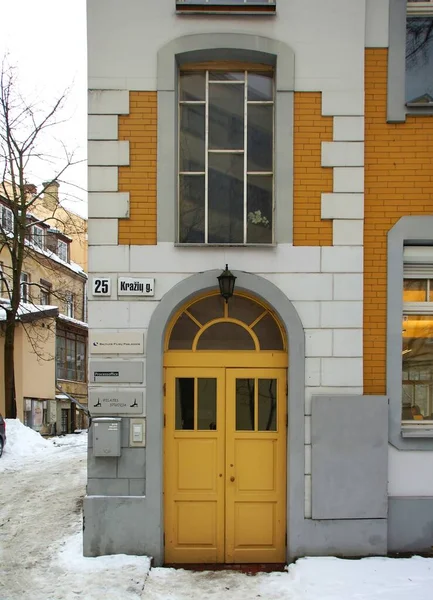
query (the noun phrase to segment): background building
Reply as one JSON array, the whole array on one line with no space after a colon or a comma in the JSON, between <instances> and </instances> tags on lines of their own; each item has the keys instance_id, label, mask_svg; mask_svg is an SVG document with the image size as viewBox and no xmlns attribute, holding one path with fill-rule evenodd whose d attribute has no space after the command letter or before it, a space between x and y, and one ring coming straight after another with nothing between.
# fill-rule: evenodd
<instances>
[{"instance_id":1,"label":"background building","mask_svg":"<svg viewBox=\"0 0 433 600\"><path fill-rule=\"evenodd\" d=\"M29 234L28 238L29 250L26 254L21 279L22 304L20 308L19 323L16 335L16 352L15 356L16 374L17 416L26 424L46 434L70 432L87 424L85 413L87 402L87 275L84 269L87 252L86 220L64 209L60 204L58 196L58 184L54 182L42 197L39 205L27 215ZM2 306L7 307L9 299L8 288L11 275L11 260L7 248L3 247L0 253L0 265L2 274L0 293L0 322L5 319L6 313ZM6 198L0 198L0 206L3 231L12 231L13 216ZM4 413L4 388L0 385L0 412ZM0 335L0 363L3 370L3 339ZM29 185L29 193L36 193L36 189ZM71 259L73 255L81 264Z\"/></svg>"},{"instance_id":2,"label":"background building","mask_svg":"<svg viewBox=\"0 0 433 600\"><path fill-rule=\"evenodd\" d=\"M84 539L85 555L119 552L151 554L160 563L280 562L304 555L364 555L406 551L429 552L433 544L432 298L429 285L433 278L433 160L432 3L397 0L289 0L251 1L163 0L153 5L134 0L122 3L93 0L88 3L89 121L89 241L91 357L90 411L95 415L119 417L105 439L96 432L90 439ZM219 296L217 279L226 264L237 278L234 296L226 305Z\"/></svg>"}]
</instances>

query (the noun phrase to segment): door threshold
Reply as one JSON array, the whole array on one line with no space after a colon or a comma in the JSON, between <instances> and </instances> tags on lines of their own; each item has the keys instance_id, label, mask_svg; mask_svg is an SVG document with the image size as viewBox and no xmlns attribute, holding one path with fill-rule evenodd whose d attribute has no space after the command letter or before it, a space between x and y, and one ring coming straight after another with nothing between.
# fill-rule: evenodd
<instances>
[{"instance_id":1,"label":"door threshold","mask_svg":"<svg viewBox=\"0 0 433 600\"><path fill-rule=\"evenodd\" d=\"M283 572L286 568L286 563L212 563L208 564L200 563L183 564L175 563L166 563L163 567L168 568L181 569L195 571L235 571L250 575L255 575L260 573Z\"/></svg>"}]
</instances>

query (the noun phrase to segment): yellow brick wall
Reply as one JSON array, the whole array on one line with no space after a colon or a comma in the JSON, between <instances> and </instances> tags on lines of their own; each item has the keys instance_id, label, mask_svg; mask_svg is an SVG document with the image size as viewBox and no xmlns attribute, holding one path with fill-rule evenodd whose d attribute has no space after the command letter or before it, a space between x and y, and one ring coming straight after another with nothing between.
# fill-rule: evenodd
<instances>
[{"instance_id":1,"label":"yellow brick wall","mask_svg":"<svg viewBox=\"0 0 433 600\"><path fill-rule=\"evenodd\" d=\"M387 233L402 216L432 214L433 210L433 116L408 116L406 123L386 124L387 66L387 49L367 49L366 53L365 74L365 132L365 219L364 302L364 389L366 394L384 394L386 390L386 321Z\"/></svg>"},{"instance_id":2,"label":"yellow brick wall","mask_svg":"<svg viewBox=\"0 0 433 600\"><path fill-rule=\"evenodd\" d=\"M157 97L156 92L130 92L130 115L119 116L119 140L126 140L130 142L130 166L119 167L119 191L130 192L130 219L119 219L119 244L154 245L157 241L157 203L156 199L157 147Z\"/></svg>"},{"instance_id":3,"label":"yellow brick wall","mask_svg":"<svg viewBox=\"0 0 433 600\"><path fill-rule=\"evenodd\" d=\"M311 246L327 246L332 245L332 220L321 220L321 193L332 192L333 188L333 169L321 167L321 141L333 141L333 118L321 116L321 93L300 92L295 94L294 105L294 207L293 222L294 226L293 235L294 245Z\"/></svg>"}]
</instances>

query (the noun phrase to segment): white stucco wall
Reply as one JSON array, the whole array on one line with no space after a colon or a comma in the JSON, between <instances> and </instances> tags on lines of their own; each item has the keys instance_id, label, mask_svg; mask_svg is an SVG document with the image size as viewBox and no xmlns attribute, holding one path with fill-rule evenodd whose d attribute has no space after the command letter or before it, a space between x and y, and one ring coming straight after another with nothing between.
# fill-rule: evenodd
<instances>
[{"instance_id":1,"label":"white stucco wall","mask_svg":"<svg viewBox=\"0 0 433 600\"><path fill-rule=\"evenodd\" d=\"M389 444L389 451L388 455L389 463L389 469L388 492L389 496L410 497L433 497L433 453L422 451L399 451Z\"/></svg>"}]
</instances>

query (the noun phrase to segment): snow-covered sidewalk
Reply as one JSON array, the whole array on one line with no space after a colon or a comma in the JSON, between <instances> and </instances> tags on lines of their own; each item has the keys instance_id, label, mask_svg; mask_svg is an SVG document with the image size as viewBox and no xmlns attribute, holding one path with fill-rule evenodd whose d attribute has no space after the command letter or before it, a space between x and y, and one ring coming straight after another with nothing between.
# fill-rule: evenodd
<instances>
[{"instance_id":1,"label":"snow-covered sidewalk","mask_svg":"<svg viewBox=\"0 0 433 600\"><path fill-rule=\"evenodd\" d=\"M81 505L85 490L87 433L46 440L17 421L7 421L8 442L0 462L0 600L254 600L258 598L264 600L433 600L433 559L416 557L409 559L370 558L359 560L342 560L334 558L301 558L285 572L250 576L231 571L199 572L159 568L149 570L149 558L123 555L89 558L82 557L82 522Z\"/></svg>"},{"instance_id":2,"label":"snow-covered sidewalk","mask_svg":"<svg viewBox=\"0 0 433 600\"><path fill-rule=\"evenodd\" d=\"M416 557L408 559L368 558L360 560L344 560L332 558L311 558L301 559L289 567L288 572L282 573L259 574L253 577L235 572L204 572L196 573L183 570L165 569L152 569L146 582L142 598L148 600L253 600L257 598L264 600L433 600L433 559Z\"/></svg>"}]
</instances>

